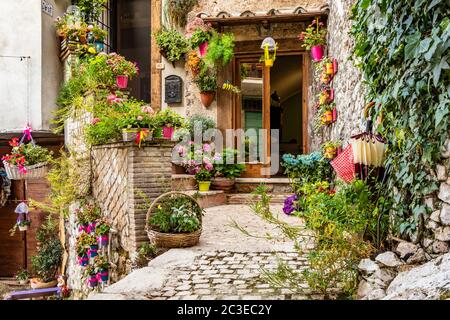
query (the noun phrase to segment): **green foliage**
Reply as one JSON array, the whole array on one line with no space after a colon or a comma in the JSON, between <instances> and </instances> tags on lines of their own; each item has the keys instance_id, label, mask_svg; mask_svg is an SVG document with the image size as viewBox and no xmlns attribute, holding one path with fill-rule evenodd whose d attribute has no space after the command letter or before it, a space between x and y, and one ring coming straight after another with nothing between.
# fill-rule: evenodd
<instances>
[{"instance_id":1,"label":"green foliage","mask_svg":"<svg viewBox=\"0 0 450 320\"><path fill-rule=\"evenodd\" d=\"M289 154L283 155L281 164L284 169L284 173L289 177L293 186L294 190L298 190L299 187L308 182L329 181L333 180L333 169L327 160L323 158L320 152L314 152L309 154L296 156Z\"/></svg>"},{"instance_id":2,"label":"green foliage","mask_svg":"<svg viewBox=\"0 0 450 320\"><path fill-rule=\"evenodd\" d=\"M96 269L96 271L104 270L108 270L110 268L110 264L106 256L102 255L97 255L94 259L94 265Z\"/></svg>"},{"instance_id":3,"label":"green foliage","mask_svg":"<svg viewBox=\"0 0 450 320\"><path fill-rule=\"evenodd\" d=\"M141 245L138 252L139 256L146 258L155 256L157 252L157 249L155 245L151 243L146 243Z\"/></svg>"},{"instance_id":4,"label":"green foliage","mask_svg":"<svg viewBox=\"0 0 450 320\"><path fill-rule=\"evenodd\" d=\"M21 269L16 273L15 278L20 281L27 280L29 279L30 275L28 271L29 270L23 269Z\"/></svg>"},{"instance_id":5,"label":"green foliage","mask_svg":"<svg viewBox=\"0 0 450 320\"><path fill-rule=\"evenodd\" d=\"M325 27L324 28L324 23L316 19L307 27L305 31L300 34L299 40L303 42L302 45L306 50L310 50L312 46L322 45L326 45L326 37L327 31Z\"/></svg>"},{"instance_id":6,"label":"green foliage","mask_svg":"<svg viewBox=\"0 0 450 320\"><path fill-rule=\"evenodd\" d=\"M111 227L110 223L105 220L101 220L97 222L95 229L95 234L98 235L104 235L108 234L111 228Z\"/></svg>"},{"instance_id":7,"label":"green foliage","mask_svg":"<svg viewBox=\"0 0 450 320\"><path fill-rule=\"evenodd\" d=\"M217 70L213 68L202 67L198 75L194 80L198 87L201 93L202 92L215 92L217 89Z\"/></svg>"},{"instance_id":8,"label":"green foliage","mask_svg":"<svg viewBox=\"0 0 450 320\"><path fill-rule=\"evenodd\" d=\"M169 16L171 22L173 26L177 26L185 27L187 20L187 14L198 4L198 0L168 0L166 6L166 10Z\"/></svg>"},{"instance_id":9,"label":"green foliage","mask_svg":"<svg viewBox=\"0 0 450 320\"><path fill-rule=\"evenodd\" d=\"M191 199L183 196L174 196L176 197L167 198L157 206L154 213L150 216L149 223L150 225L160 231L166 233L188 233L193 232L201 228L201 222L199 218L202 213L202 209L195 203L193 203Z\"/></svg>"},{"instance_id":10,"label":"green foliage","mask_svg":"<svg viewBox=\"0 0 450 320\"><path fill-rule=\"evenodd\" d=\"M63 248L59 239L58 238L57 222L49 215L46 222L41 227L38 231L36 238L39 244L38 247L38 252L35 256L31 257L33 272L39 276L44 282L52 281L55 276L62 258Z\"/></svg>"},{"instance_id":11,"label":"green foliage","mask_svg":"<svg viewBox=\"0 0 450 320\"><path fill-rule=\"evenodd\" d=\"M107 0L77 0L73 3L78 6L83 16L86 21L94 21L99 18L100 15L104 9L104 5L108 4L107 3Z\"/></svg>"},{"instance_id":12,"label":"green foliage","mask_svg":"<svg viewBox=\"0 0 450 320\"><path fill-rule=\"evenodd\" d=\"M168 61L173 62L177 61L182 59L184 55L188 52L189 48L189 43L182 34L175 29L163 29L155 33L155 39L158 46L162 52L163 56L165 56Z\"/></svg>"},{"instance_id":13,"label":"green foliage","mask_svg":"<svg viewBox=\"0 0 450 320\"><path fill-rule=\"evenodd\" d=\"M195 132L201 133L202 134L208 130L208 129L212 129L216 128L216 123L214 119L210 117L199 114L194 114L196 115L191 116L187 125L187 129L188 129L191 136L192 137L194 137Z\"/></svg>"},{"instance_id":14,"label":"green foliage","mask_svg":"<svg viewBox=\"0 0 450 320\"><path fill-rule=\"evenodd\" d=\"M306 281L311 289L322 293L326 298L330 298L330 288L341 288L339 298L350 298L354 296L358 280L358 271L357 266L360 260L370 256L376 248L381 246L387 233L388 215L384 214L388 208L388 204L384 198L379 196L381 185L371 189L364 181L356 181L349 185L343 185L336 191L331 189L328 182L305 183L298 191L298 209L296 215L303 218L305 222L305 229L293 226L282 221L270 212L270 199L264 186L260 186L255 193L262 198L252 205L253 211L259 216L279 228L285 236L294 241L295 247L300 255L305 256L308 260L308 268L302 272L297 272L281 261L277 271L264 271L265 278L274 285L284 287L288 286L294 291L300 291L305 290L298 285ZM304 252L305 244L315 244L313 249ZM238 228L249 234L235 223ZM271 235L265 236L270 239Z\"/></svg>"},{"instance_id":15,"label":"green foliage","mask_svg":"<svg viewBox=\"0 0 450 320\"><path fill-rule=\"evenodd\" d=\"M427 208L422 200L425 196L436 191L439 185L433 176L427 173L440 159L440 149L448 136L450 113L450 64L450 57L448 49L450 45L450 23L448 2L443 0L427 1L419 0L415 1L403 0L396 1L358 0L352 10L353 27L351 32L355 39L354 57L363 73L368 92L366 99L376 103L377 108L373 108L372 116L374 120L381 115L382 121L377 130L390 142L387 151L386 165L388 181L386 194L393 202L396 219L396 233L406 237L424 227L420 222L427 213Z\"/></svg>"},{"instance_id":16,"label":"green foliage","mask_svg":"<svg viewBox=\"0 0 450 320\"><path fill-rule=\"evenodd\" d=\"M208 171L208 170L202 167L201 167L197 173L195 173L195 180L198 182L204 182L209 181L212 179L212 175L213 175L212 171Z\"/></svg>"},{"instance_id":17,"label":"green foliage","mask_svg":"<svg viewBox=\"0 0 450 320\"><path fill-rule=\"evenodd\" d=\"M219 177L230 178L236 178L240 177L245 170L245 164L238 163L238 150L234 149L228 149L224 148L220 160L214 161L214 175Z\"/></svg>"},{"instance_id":18,"label":"green foliage","mask_svg":"<svg viewBox=\"0 0 450 320\"><path fill-rule=\"evenodd\" d=\"M210 40L211 36L211 32L202 30L202 29L199 28L195 30L190 39L190 44L192 49L198 48L201 44L205 42Z\"/></svg>"},{"instance_id":19,"label":"green foliage","mask_svg":"<svg viewBox=\"0 0 450 320\"><path fill-rule=\"evenodd\" d=\"M171 109L167 108L157 113L159 114L155 115L154 123L155 127L159 127L166 126L178 128L186 126L184 117L183 117Z\"/></svg>"},{"instance_id":20,"label":"green foliage","mask_svg":"<svg viewBox=\"0 0 450 320\"><path fill-rule=\"evenodd\" d=\"M220 34L214 31L212 36L209 42L208 47L207 53L204 59L207 65L221 67L227 65L232 59L234 55L234 36L232 33L224 34Z\"/></svg>"}]
</instances>

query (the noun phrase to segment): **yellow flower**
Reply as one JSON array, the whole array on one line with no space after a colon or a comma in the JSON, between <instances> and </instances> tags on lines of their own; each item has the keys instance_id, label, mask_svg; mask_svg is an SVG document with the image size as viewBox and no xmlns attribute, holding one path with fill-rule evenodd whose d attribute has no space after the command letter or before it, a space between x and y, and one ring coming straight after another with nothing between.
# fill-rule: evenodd
<instances>
[{"instance_id":1,"label":"yellow flower","mask_svg":"<svg viewBox=\"0 0 450 320\"><path fill-rule=\"evenodd\" d=\"M89 47L88 52L92 54L96 54L96 51L94 47Z\"/></svg>"}]
</instances>

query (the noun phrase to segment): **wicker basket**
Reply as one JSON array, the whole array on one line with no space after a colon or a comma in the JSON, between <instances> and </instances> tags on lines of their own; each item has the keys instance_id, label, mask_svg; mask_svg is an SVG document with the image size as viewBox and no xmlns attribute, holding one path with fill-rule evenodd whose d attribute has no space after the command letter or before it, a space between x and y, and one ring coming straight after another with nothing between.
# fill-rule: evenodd
<instances>
[{"instance_id":1,"label":"wicker basket","mask_svg":"<svg viewBox=\"0 0 450 320\"><path fill-rule=\"evenodd\" d=\"M191 233L163 233L151 228L149 224L150 217L154 214L154 210L157 206L157 204L164 201L165 199L177 196L177 197L181 196L189 199L193 205L199 208L198 212L201 213L196 215L202 225L202 214L203 210L197 201L191 196L181 192L173 191L162 194L156 198L152 203L147 213L146 224L146 228L150 242L154 244L158 247L167 248L174 248L191 247L196 245L199 241L202 232L202 228Z\"/></svg>"},{"instance_id":2,"label":"wicker basket","mask_svg":"<svg viewBox=\"0 0 450 320\"><path fill-rule=\"evenodd\" d=\"M21 173L18 167L11 164L3 160L3 164L6 172L9 179L14 180L22 180L35 179L42 178L46 176L48 171L48 163L46 162L35 164L36 165L26 166L27 173Z\"/></svg>"}]
</instances>

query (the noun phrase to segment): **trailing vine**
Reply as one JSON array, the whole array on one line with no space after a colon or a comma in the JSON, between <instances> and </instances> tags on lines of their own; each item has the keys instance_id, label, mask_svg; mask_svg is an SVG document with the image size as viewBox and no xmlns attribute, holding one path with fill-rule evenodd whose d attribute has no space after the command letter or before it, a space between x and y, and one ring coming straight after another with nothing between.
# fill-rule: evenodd
<instances>
[{"instance_id":1,"label":"trailing vine","mask_svg":"<svg viewBox=\"0 0 450 320\"><path fill-rule=\"evenodd\" d=\"M394 223L394 230L398 235L411 237L420 231L421 222L430 210L424 203L423 199L438 190L438 183L431 171L440 160L441 148L449 136L450 96L450 57L448 49L450 45L450 4L444 0L358 0L351 11L353 23L351 33L355 39L354 55L356 63L362 71L368 91L366 99L375 102L371 117L379 120L378 130L389 142L385 164L387 169L387 195L393 201Z\"/></svg>"}]
</instances>

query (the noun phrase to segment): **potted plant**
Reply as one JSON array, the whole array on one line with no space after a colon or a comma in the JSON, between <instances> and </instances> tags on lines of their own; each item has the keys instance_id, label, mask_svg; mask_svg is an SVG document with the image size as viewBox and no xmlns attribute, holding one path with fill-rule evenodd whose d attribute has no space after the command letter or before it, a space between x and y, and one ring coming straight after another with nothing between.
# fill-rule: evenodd
<instances>
[{"instance_id":1,"label":"potted plant","mask_svg":"<svg viewBox=\"0 0 450 320\"><path fill-rule=\"evenodd\" d=\"M189 48L188 42L182 34L175 29L162 29L154 34L156 43L160 49L161 55L165 57L168 61L173 63L173 64L177 61L182 59L184 55L188 52Z\"/></svg>"},{"instance_id":2,"label":"potted plant","mask_svg":"<svg viewBox=\"0 0 450 320\"><path fill-rule=\"evenodd\" d=\"M232 33L228 33L220 34L216 31L212 31L212 36L209 41L208 45L208 49L206 55L204 56L204 60L209 67L213 67L214 66L218 68L222 67L228 64L232 59L234 55L234 47L235 45L234 40L234 36Z\"/></svg>"},{"instance_id":3,"label":"potted plant","mask_svg":"<svg viewBox=\"0 0 450 320\"><path fill-rule=\"evenodd\" d=\"M27 284L29 280L30 274L27 269L20 269L16 274L15 278L19 283L19 284L23 285Z\"/></svg>"},{"instance_id":4,"label":"potted plant","mask_svg":"<svg viewBox=\"0 0 450 320\"><path fill-rule=\"evenodd\" d=\"M194 80L198 87L200 91L200 98L202 103L204 107L208 108L212 103L214 101L217 88L217 75L215 69L206 68L202 68L199 74Z\"/></svg>"},{"instance_id":5,"label":"potted plant","mask_svg":"<svg viewBox=\"0 0 450 320\"><path fill-rule=\"evenodd\" d=\"M91 241L90 236L89 234L82 232L78 237L76 243L75 249L77 254L78 260L79 265L84 267L88 264L89 260L88 249L89 251Z\"/></svg>"},{"instance_id":6,"label":"potted plant","mask_svg":"<svg viewBox=\"0 0 450 320\"><path fill-rule=\"evenodd\" d=\"M39 277L30 280L31 286L33 289L57 286L56 275L62 259L63 252L63 248L58 236L58 224L50 215L47 220L38 230L36 234L36 238L38 245L37 250L38 248L37 254L31 257L33 273Z\"/></svg>"},{"instance_id":7,"label":"potted plant","mask_svg":"<svg viewBox=\"0 0 450 320\"><path fill-rule=\"evenodd\" d=\"M195 79L196 76L197 77L200 72L202 64L202 61L196 51L190 51L188 54L187 63L187 67L191 72Z\"/></svg>"},{"instance_id":8,"label":"potted plant","mask_svg":"<svg viewBox=\"0 0 450 320\"><path fill-rule=\"evenodd\" d=\"M99 278L103 282L107 282L109 277L109 272L110 264L105 256L98 255L94 260L94 264L96 269L97 274L97 278Z\"/></svg>"},{"instance_id":9,"label":"potted plant","mask_svg":"<svg viewBox=\"0 0 450 320\"><path fill-rule=\"evenodd\" d=\"M164 194L155 199L152 203L147 213L147 231L151 243L158 247L168 248L189 247L197 244L201 234L202 228L202 218L203 210L194 198L186 194L179 192L173 191Z\"/></svg>"},{"instance_id":10,"label":"potted plant","mask_svg":"<svg viewBox=\"0 0 450 320\"><path fill-rule=\"evenodd\" d=\"M306 29L306 30L299 35L299 40L303 42L302 45L306 50L310 50L313 60L317 62L323 58L323 47L326 43L326 36L327 32L322 21L321 23L317 17Z\"/></svg>"},{"instance_id":11,"label":"potted plant","mask_svg":"<svg viewBox=\"0 0 450 320\"><path fill-rule=\"evenodd\" d=\"M19 231L27 231L29 227L31 224L31 220L28 220L24 219L26 220L21 220L17 222L17 225L19 229Z\"/></svg>"},{"instance_id":12,"label":"potted plant","mask_svg":"<svg viewBox=\"0 0 450 320\"><path fill-rule=\"evenodd\" d=\"M195 49L196 48L198 48L200 57L204 57L206 55L208 46L208 42L211 37L211 33L210 30L206 31L204 29L198 28L197 28L190 38L191 47Z\"/></svg>"},{"instance_id":13,"label":"potted plant","mask_svg":"<svg viewBox=\"0 0 450 320\"><path fill-rule=\"evenodd\" d=\"M195 175L195 180L197 181L199 190L201 192L208 192L210 188L212 176L212 172L203 167L201 167L197 173Z\"/></svg>"},{"instance_id":14,"label":"potted plant","mask_svg":"<svg viewBox=\"0 0 450 320\"><path fill-rule=\"evenodd\" d=\"M87 265L84 271L84 274L87 279L87 283L90 288L94 288L97 287L98 283L97 274L96 269L94 265Z\"/></svg>"},{"instance_id":15,"label":"potted plant","mask_svg":"<svg viewBox=\"0 0 450 320\"><path fill-rule=\"evenodd\" d=\"M203 137L203 135L207 130L216 128L216 123L214 119L210 117L202 115L203 114L195 114L189 118L187 128L192 138L195 138L195 134L200 135Z\"/></svg>"},{"instance_id":16,"label":"potted plant","mask_svg":"<svg viewBox=\"0 0 450 320\"><path fill-rule=\"evenodd\" d=\"M106 38L107 34L106 30L103 30L100 26L96 25L94 25L91 30L92 38L93 36L94 46L97 52L100 52L104 50L104 41Z\"/></svg>"},{"instance_id":17,"label":"potted plant","mask_svg":"<svg viewBox=\"0 0 450 320\"><path fill-rule=\"evenodd\" d=\"M154 126L158 127L162 138L167 139L172 139L175 129L183 127L185 125L183 117L171 109L167 108L157 113L154 120Z\"/></svg>"},{"instance_id":18,"label":"potted plant","mask_svg":"<svg viewBox=\"0 0 450 320\"><path fill-rule=\"evenodd\" d=\"M245 170L245 164L237 164L238 156L238 151L234 149L224 149L221 157L216 157L214 164L214 175L211 186L215 190L222 190L228 192L232 190L235 184L235 179L241 176L241 175Z\"/></svg>"},{"instance_id":19,"label":"potted plant","mask_svg":"<svg viewBox=\"0 0 450 320\"><path fill-rule=\"evenodd\" d=\"M332 159L337 156L337 151L338 147L342 144L338 141L330 141L323 143L321 146L323 154L324 157L328 159Z\"/></svg>"},{"instance_id":20,"label":"potted plant","mask_svg":"<svg viewBox=\"0 0 450 320\"><path fill-rule=\"evenodd\" d=\"M83 209L81 208L77 208L75 209L75 213L77 220L78 224L78 228L79 232L88 232L89 222Z\"/></svg>"},{"instance_id":21,"label":"potted plant","mask_svg":"<svg viewBox=\"0 0 450 320\"><path fill-rule=\"evenodd\" d=\"M95 231L96 236L97 234L97 239L99 246L105 246L108 244L109 236L109 232L111 228L110 224L104 219L102 219L96 226Z\"/></svg>"},{"instance_id":22,"label":"potted plant","mask_svg":"<svg viewBox=\"0 0 450 320\"><path fill-rule=\"evenodd\" d=\"M41 178L45 176L47 172L48 162L50 161L52 154L48 149L37 145L33 142L25 144L19 142L18 138L13 138L9 143L12 149L11 153L2 157L3 164L6 172L9 179L14 180L30 179Z\"/></svg>"},{"instance_id":23,"label":"potted plant","mask_svg":"<svg viewBox=\"0 0 450 320\"><path fill-rule=\"evenodd\" d=\"M89 258L95 258L98 254L98 243L97 239L95 235L89 234L86 238L86 242L89 247L87 251Z\"/></svg>"},{"instance_id":24,"label":"potted plant","mask_svg":"<svg viewBox=\"0 0 450 320\"><path fill-rule=\"evenodd\" d=\"M319 106L322 113L321 119L322 123L322 125L328 125L332 123L333 123L333 111L335 107L335 105L334 103L328 104L329 103Z\"/></svg>"},{"instance_id":25,"label":"potted plant","mask_svg":"<svg viewBox=\"0 0 450 320\"><path fill-rule=\"evenodd\" d=\"M113 52L108 55L106 62L110 67L114 76L116 77L116 84L120 89L124 89L128 87L128 80L131 79L138 74L139 70L136 64L132 62L125 59L124 57Z\"/></svg>"}]
</instances>

